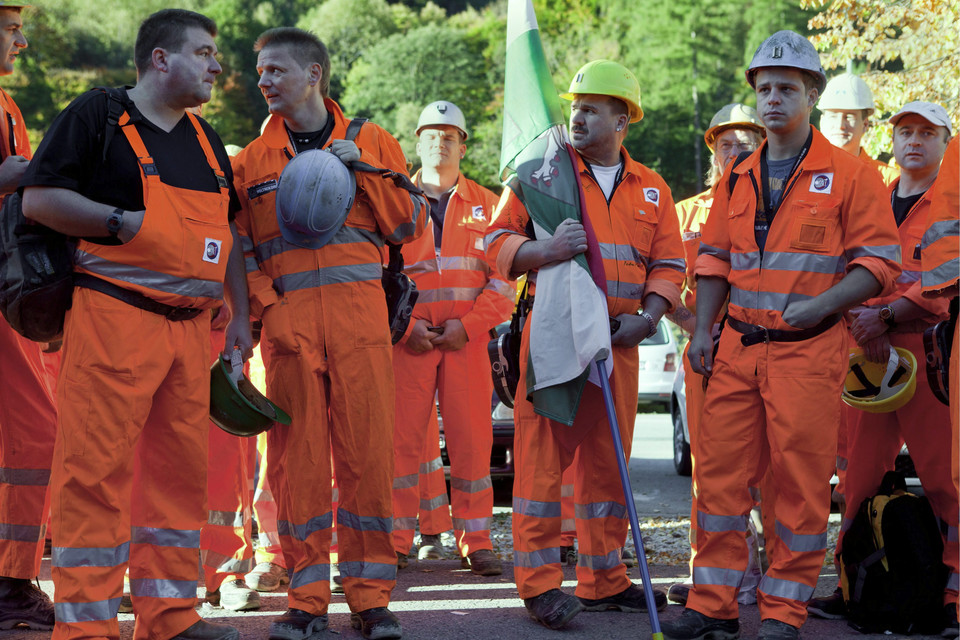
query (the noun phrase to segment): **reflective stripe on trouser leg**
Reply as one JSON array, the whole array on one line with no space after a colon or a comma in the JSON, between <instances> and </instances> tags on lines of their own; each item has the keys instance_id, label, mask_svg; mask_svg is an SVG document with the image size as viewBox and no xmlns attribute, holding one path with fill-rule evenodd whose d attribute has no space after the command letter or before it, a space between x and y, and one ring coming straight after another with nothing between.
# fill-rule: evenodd
<instances>
[{"instance_id":1,"label":"reflective stripe on trouser leg","mask_svg":"<svg viewBox=\"0 0 960 640\"><path fill-rule=\"evenodd\" d=\"M628 530L627 512L619 474L615 473L616 453L600 388L588 383L584 390L573 430L578 429L582 420L586 435L580 443L574 461L574 482L576 529L579 543L576 594L580 598L599 599L618 594L631 585L619 552L626 542ZM638 350L614 347L613 373L610 380L621 439L626 457L630 458L636 411L635 391L638 381Z\"/></svg>"},{"instance_id":2,"label":"reflective stripe on trouser leg","mask_svg":"<svg viewBox=\"0 0 960 640\"><path fill-rule=\"evenodd\" d=\"M493 491L490 475L490 459L493 440L490 405L493 390L491 376L477 376L475 372L484 370L489 364L485 341L469 341L465 348L457 351L443 351L439 369L438 393L451 470L451 507L454 531L461 557L481 549L492 549L490 538L490 525L493 509Z\"/></svg>"},{"instance_id":3,"label":"reflective stripe on trouser leg","mask_svg":"<svg viewBox=\"0 0 960 640\"><path fill-rule=\"evenodd\" d=\"M45 381L44 361L39 345L16 334L4 319L0 318L0 409L0 576L28 579L36 578L40 569L50 498L49 488L50 468L56 434L56 412L54 400Z\"/></svg>"},{"instance_id":4,"label":"reflective stripe on trouser leg","mask_svg":"<svg viewBox=\"0 0 960 640\"><path fill-rule=\"evenodd\" d=\"M393 345L393 369L396 386L395 408L396 420L393 436L393 462L394 474L392 480L393 520L392 544L396 552L407 554L411 549L421 504L420 494L421 458L425 448L430 420L436 413L435 403L437 370L441 351L433 350L423 354L415 354L403 344ZM443 503L445 507L446 497L444 492Z\"/></svg>"},{"instance_id":5,"label":"reflective stripe on trouser leg","mask_svg":"<svg viewBox=\"0 0 960 640\"><path fill-rule=\"evenodd\" d=\"M691 482L691 508L689 538L691 553L689 564L690 575L693 575L694 558L697 552L697 530L696 526L698 507L698 493L695 474L696 458L693 443L697 439L702 415L705 392L703 385L704 377L693 370L688 357L689 343L684 348L683 355L685 376L684 381L686 404L686 421L689 437L691 456L692 477Z\"/></svg>"},{"instance_id":6,"label":"reflective stripe on trouser leg","mask_svg":"<svg viewBox=\"0 0 960 640\"><path fill-rule=\"evenodd\" d=\"M262 433L257 436L257 445L256 450L259 460L258 476L253 501L253 513L258 526L258 545L255 551L255 563L268 562L285 568L285 563L280 546L279 535L277 529L277 508L270 485L268 475L268 464L266 452L267 433Z\"/></svg>"},{"instance_id":7,"label":"reflective stripe on trouser leg","mask_svg":"<svg viewBox=\"0 0 960 640\"><path fill-rule=\"evenodd\" d=\"M233 436L211 424L209 430L208 499L208 519L201 531L200 545L205 584L207 592L217 591L226 579L241 578L253 568L253 549L251 537L249 476L252 470L248 468L249 450L254 444L253 439Z\"/></svg>"},{"instance_id":8,"label":"reflective stripe on trouser leg","mask_svg":"<svg viewBox=\"0 0 960 640\"><path fill-rule=\"evenodd\" d=\"M442 462L439 440L439 427L436 412L432 412L430 418L420 463L420 499L419 528L422 535L438 535L453 528L450 512L447 484Z\"/></svg>"},{"instance_id":9,"label":"reflective stripe on trouser leg","mask_svg":"<svg viewBox=\"0 0 960 640\"><path fill-rule=\"evenodd\" d=\"M576 530L574 508L574 470L571 464L564 470L561 477L561 545L564 547L573 547L576 539Z\"/></svg>"},{"instance_id":10,"label":"reflective stripe on trouser leg","mask_svg":"<svg viewBox=\"0 0 960 640\"><path fill-rule=\"evenodd\" d=\"M207 516L201 496L205 493L209 388L209 317L175 323L89 290L77 289L67 320L58 404L61 408L51 483L53 491L53 542L57 559L52 570L56 591L57 621L52 638L120 637L115 613L123 590L123 578L128 556L138 616L135 638L171 637L200 619L195 611L199 530ZM134 352L129 345L140 343L146 334L165 348Z\"/></svg>"}]
</instances>

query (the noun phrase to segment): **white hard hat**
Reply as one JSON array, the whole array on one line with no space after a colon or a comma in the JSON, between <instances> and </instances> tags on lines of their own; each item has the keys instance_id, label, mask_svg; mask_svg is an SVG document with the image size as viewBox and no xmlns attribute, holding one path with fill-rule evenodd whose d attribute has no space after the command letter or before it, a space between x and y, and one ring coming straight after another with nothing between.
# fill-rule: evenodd
<instances>
[{"instance_id":1,"label":"white hard hat","mask_svg":"<svg viewBox=\"0 0 960 640\"><path fill-rule=\"evenodd\" d=\"M276 214L281 233L285 240L298 246L310 249L319 249L331 239L342 226L353 203L356 189L355 175L337 156L325 150L313 149L298 154L289 161L281 174L276 197Z\"/></svg>"},{"instance_id":2,"label":"white hard hat","mask_svg":"<svg viewBox=\"0 0 960 640\"><path fill-rule=\"evenodd\" d=\"M746 78L751 87L755 88L755 74L760 68L777 67L788 67L798 69L809 73L818 79L817 88L819 93L823 93L826 82L826 77L820 62L819 55L811 42L796 32L788 30L780 30L763 41L756 51L751 62L746 71Z\"/></svg>"},{"instance_id":3,"label":"white hard hat","mask_svg":"<svg viewBox=\"0 0 960 640\"><path fill-rule=\"evenodd\" d=\"M449 125L458 129L461 133L465 141L468 137L468 133L463 113L454 103L442 100L431 103L424 108L420 115L415 133L418 137L422 130L427 127L433 125Z\"/></svg>"},{"instance_id":4,"label":"white hard hat","mask_svg":"<svg viewBox=\"0 0 960 640\"><path fill-rule=\"evenodd\" d=\"M817 105L819 110L850 110L867 109L871 115L875 110L872 92L864 80L858 76L850 73L843 73L831 79L827 84Z\"/></svg>"}]
</instances>

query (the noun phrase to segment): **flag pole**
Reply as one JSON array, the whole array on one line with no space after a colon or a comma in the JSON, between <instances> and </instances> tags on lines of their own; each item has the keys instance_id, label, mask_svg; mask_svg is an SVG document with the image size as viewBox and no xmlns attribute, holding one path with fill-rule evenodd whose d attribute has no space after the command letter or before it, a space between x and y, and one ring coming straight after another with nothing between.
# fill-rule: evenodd
<instances>
[{"instance_id":1,"label":"flag pole","mask_svg":"<svg viewBox=\"0 0 960 640\"><path fill-rule=\"evenodd\" d=\"M639 567L643 584L644 595L648 609L653 640L663 640L663 635L661 631L656 604L641 534L639 527L638 519L629 478L626 459L614 406L611 390L604 359L600 359L595 362L598 370L603 397L615 449L622 488L627 509Z\"/></svg>"}]
</instances>

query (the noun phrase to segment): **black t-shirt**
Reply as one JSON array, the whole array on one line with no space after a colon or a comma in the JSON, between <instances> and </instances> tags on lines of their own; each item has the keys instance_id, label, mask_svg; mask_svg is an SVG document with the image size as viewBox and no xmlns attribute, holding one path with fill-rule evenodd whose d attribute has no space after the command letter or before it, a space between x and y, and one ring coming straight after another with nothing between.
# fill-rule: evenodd
<instances>
[{"instance_id":1,"label":"black t-shirt","mask_svg":"<svg viewBox=\"0 0 960 640\"><path fill-rule=\"evenodd\" d=\"M910 196L904 197L900 197L895 190L892 200L892 206L895 216L896 223L898 227L902 225L909 212L925 193L923 192Z\"/></svg>"},{"instance_id":2,"label":"black t-shirt","mask_svg":"<svg viewBox=\"0 0 960 640\"><path fill-rule=\"evenodd\" d=\"M137 157L120 128L115 127L104 162L103 148L109 97L101 90L91 90L76 99L58 115L40 144L20 184L20 188L32 186L58 187L74 191L94 201L132 211L144 210L143 183ZM174 187L203 192L219 192L218 181L206 159L194 128L185 114L170 132L166 132L144 118L124 92L125 106L157 168L162 182ZM209 124L200 118L201 126L230 185L230 220L241 207L233 186L233 173L229 158L219 137Z\"/></svg>"}]
</instances>

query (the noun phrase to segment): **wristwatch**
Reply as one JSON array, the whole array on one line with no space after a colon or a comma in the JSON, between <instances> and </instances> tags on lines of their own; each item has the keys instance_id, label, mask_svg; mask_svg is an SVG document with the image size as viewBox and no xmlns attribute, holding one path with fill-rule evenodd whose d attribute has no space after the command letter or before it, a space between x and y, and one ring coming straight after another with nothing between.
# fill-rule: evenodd
<instances>
[{"instance_id":1,"label":"wristwatch","mask_svg":"<svg viewBox=\"0 0 960 640\"><path fill-rule=\"evenodd\" d=\"M895 314L894 309L888 304L880 307L878 317L891 329L896 327Z\"/></svg>"},{"instance_id":2,"label":"wristwatch","mask_svg":"<svg viewBox=\"0 0 960 640\"><path fill-rule=\"evenodd\" d=\"M648 336L653 335L657 332L657 325L652 316L648 312L644 311L639 311L638 314L639 316L647 321L649 327L649 331Z\"/></svg>"},{"instance_id":3,"label":"wristwatch","mask_svg":"<svg viewBox=\"0 0 960 640\"><path fill-rule=\"evenodd\" d=\"M122 208L117 208L106 217L106 226L108 231L112 237L117 238L123 226L123 215L125 212Z\"/></svg>"}]
</instances>

